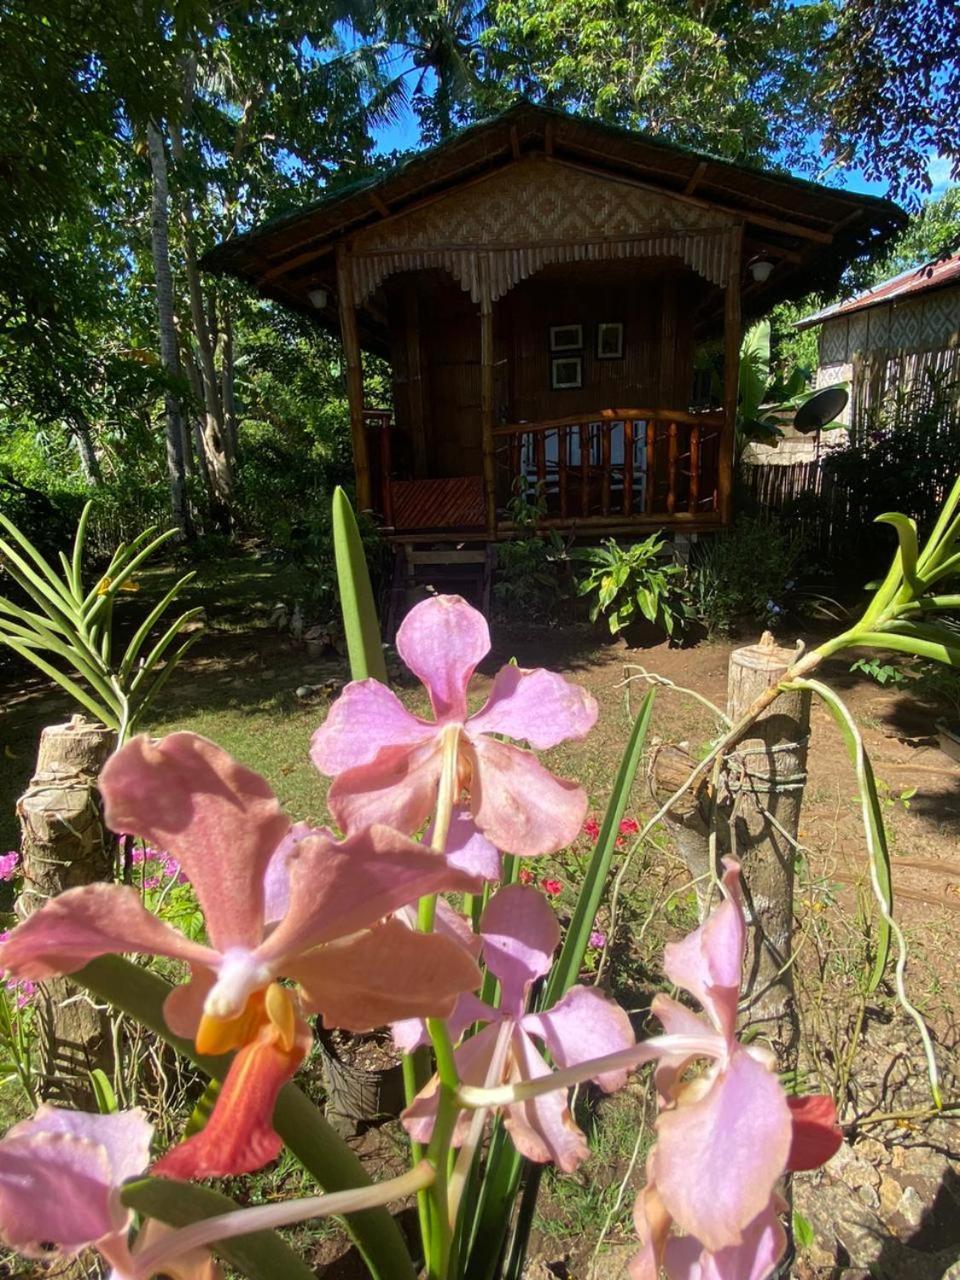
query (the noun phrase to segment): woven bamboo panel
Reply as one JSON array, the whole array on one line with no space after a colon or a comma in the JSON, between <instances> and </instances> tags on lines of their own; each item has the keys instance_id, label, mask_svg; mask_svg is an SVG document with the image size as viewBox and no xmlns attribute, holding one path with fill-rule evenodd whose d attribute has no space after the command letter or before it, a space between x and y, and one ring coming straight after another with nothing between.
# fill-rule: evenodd
<instances>
[{"instance_id":1,"label":"woven bamboo panel","mask_svg":"<svg viewBox=\"0 0 960 1280\"><path fill-rule=\"evenodd\" d=\"M468 529L484 527L485 509L482 477L478 476L457 477L403 481L390 480L394 526L397 530L440 529Z\"/></svg>"},{"instance_id":2,"label":"woven bamboo panel","mask_svg":"<svg viewBox=\"0 0 960 1280\"><path fill-rule=\"evenodd\" d=\"M505 295L516 283L552 263L644 257L677 257L713 284L726 284L731 229L738 223L734 217L568 166L531 158L411 212L361 232L352 243L351 265L357 302L367 299L390 273L439 267L449 272L477 303L486 286L493 301Z\"/></svg>"}]
</instances>

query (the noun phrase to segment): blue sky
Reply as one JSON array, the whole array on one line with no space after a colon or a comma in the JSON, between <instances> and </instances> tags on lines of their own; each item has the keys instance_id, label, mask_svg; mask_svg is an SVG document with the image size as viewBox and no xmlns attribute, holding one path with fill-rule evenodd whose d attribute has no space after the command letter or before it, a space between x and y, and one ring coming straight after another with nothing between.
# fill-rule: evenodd
<instances>
[{"instance_id":1,"label":"blue sky","mask_svg":"<svg viewBox=\"0 0 960 1280\"><path fill-rule=\"evenodd\" d=\"M383 154L396 150L416 148L421 144L416 118L412 109L408 107L402 110L397 120L374 131L376 153ZM843 173L841 185L853 191L883 196L887 194L885 185L880 182L869 180L859 168L850 168ZM950 184L950 160L931 153L929 170L933 186L931 197L942 195ZM814 148L818 140L815 135L811 135L811 143Z\"/></svg>"}]
</instances>

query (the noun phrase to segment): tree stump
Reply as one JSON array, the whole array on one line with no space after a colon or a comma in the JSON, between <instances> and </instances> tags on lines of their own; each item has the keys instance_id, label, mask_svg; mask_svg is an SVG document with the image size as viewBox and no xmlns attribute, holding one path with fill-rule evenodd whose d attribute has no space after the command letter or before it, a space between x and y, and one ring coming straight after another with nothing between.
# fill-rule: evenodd
<instances>
[{"instance_id":1,"label":"tree stump","mask_svg":"<svg viewBox=\"0 0 960 1280\"><path fill-rule=\"evenodd\" d=\"M728 826L724 842L741 862L748 927L747 995L749 1025L759 1030L777 1050L782 1070L796 1066L798 1035L791 963L796 842L806 773L810 696L807 692L785 692L757 720L724 760L722 799ZM758 695L778 682L797 659L797 651L778 647L770 633L764 633L759 644L733 651L729 662L728 713L734 722L745 713Z\"/></svg>"},{"instance_id":2,"label":"tree stump","mask_svg":"<svg viewBox=\"0 0 960 1280\"><path fill-rule=\"evenodd\" d=\"M708 779L703 779L695 792L688 790L664 813L664 823L671 835L678 851L695 883L699 918L701 922L706 918L714 898L715 880L710 854L710 838L712 807ZM658 743L648 761L647 780L651 796L659 809L684 783L698 763L683 744Z\"/></svg>"},{"instance_id":3,"label":"tree stump","mask_svg":"<svg viewBox=\"0 0 960 1280\"><path fill-rule=\"evenodd\" d=\"M17 914L24 919L49 898L76 886L115 878L117 840L105 829L96 784L101 768L117 743L114 731L75 715L69 723L47 727L42 731L35 774L16 808L21 822L23 886L16 905ZM41 1095L74 1106L89 1105L92 1095L87 1072L94 1068L112 1069L112 1051L109 1019L66 979L52 979L40 985L37 997L40 1033Z\"/></svg>"}]
</instances>

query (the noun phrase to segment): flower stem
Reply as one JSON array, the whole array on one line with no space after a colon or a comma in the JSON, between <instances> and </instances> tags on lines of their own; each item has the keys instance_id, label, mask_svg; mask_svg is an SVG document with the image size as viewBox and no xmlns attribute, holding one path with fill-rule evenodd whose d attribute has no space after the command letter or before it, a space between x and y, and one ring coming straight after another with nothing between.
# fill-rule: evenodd
<instances>
[{"instance_id":1,"label":"flower stem","mask_svg":"<svg viewBox=\"0 0 960 1280\"><path fill-rule=\"evenodd\" d=\"M431 1163L424 1161L402 1176L367 1187L311 1197L288 1200L210 1217L170 1233L136 1257L135 1280L146 1280L164 1269L164 1264L194 1249L212 1245L219 1241L291 1224L313 1218L341 1215L382 1206L430 1186L437 1177Z\"/></svg>"}]
</instances>

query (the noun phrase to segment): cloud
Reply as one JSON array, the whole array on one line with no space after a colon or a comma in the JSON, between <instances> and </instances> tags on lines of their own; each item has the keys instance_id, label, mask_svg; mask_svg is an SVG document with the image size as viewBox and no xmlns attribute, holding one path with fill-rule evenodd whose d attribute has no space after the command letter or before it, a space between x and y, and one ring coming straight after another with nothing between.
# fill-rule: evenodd
<instances>
[{"instance_id":1,"label":"cloud","mask_svg":"<svg viewBox=\"0 0 960 1280\"><path fill-rule=\"evenodd\" d=\"M951 184L951 177L952 161L950 157L932 154L928 162L928 172L932 185L931 196L936 197L941 196Z\"/></svg>"}]
</instances>

